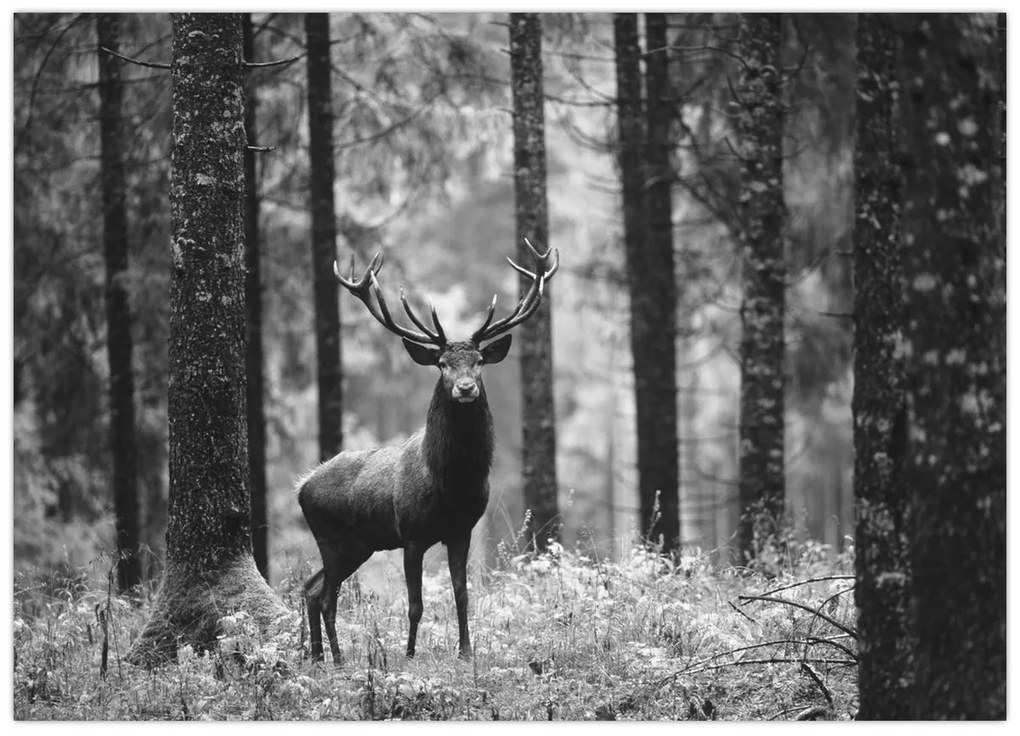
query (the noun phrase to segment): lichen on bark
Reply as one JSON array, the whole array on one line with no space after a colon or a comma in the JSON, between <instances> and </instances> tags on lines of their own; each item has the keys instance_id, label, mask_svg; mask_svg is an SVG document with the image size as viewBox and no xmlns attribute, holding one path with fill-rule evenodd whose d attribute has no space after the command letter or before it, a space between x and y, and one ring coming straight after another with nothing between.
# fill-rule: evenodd
<instances>
[{"instance_id":1,"label":"lichen on bark","mask_svg":"<svg viewBox=\"0 0 1020 736\"><path fill-rule=\"evenodd\" d=\"M174 257L170 294L169 375L168 393L170 493L166 561L163 578L147 625L128 653L128 661L152 666L175 656L179 642L205 649L215 641L215 622L225 614L244 608L260 623L268 627L287 610L258 573L252 558L245 413L245 268L242 218L244 133L241 88L241 24L237 14L173 14L173 138L171 199ZM209 177L198 184L198 173Z\"/></svg>"},{"instance_id":2,"label":"lichen on bark","mask_svg":"<svg viewBox=\"0 0 1020 736\"><path fill-rule=\"evenodd\" d=\"M994 14L924 14L908 16L904 23L904 265L906 304L908 427L904 481L911 494L911 591L915 660L911 718L1005 718L1006 657L1005 233L1003 228L1000 113L1003 93Z\"/></svg>"},{"instance_id":3,"label":"lichen on bark","mask_svg":"<svg viewBox=\"0 0 1020 736\"><path fill-rule=\"evenodd\" d=\"M739 52L742 62L736 102L741 176L739 219L743 297L740 313L743 327L741 342L741 383L739 436L739 490L741 514L737 538L742 559L753 562L780 541L785 515L784 447L784 351L785 273L784 250L785 207L783 191L783 75L781 63L782 18L780 14L741 14Z\"/></svg>"},{"instance_id":4,"label":"lichen on bark","mask_svg":"<svg viewBox=\"0 0 1020 736\"><path fill-rule=\"evenodd\" d=\"M906 439L904 361L902 341L904 287L900 250L901 189L898 162L898 46L894 18L881 14L860 14L857 29L857 95L855 152L854 307L855 344L854 361L854 485L856 509L855 601L858 608L860 720L907 718L909 713L912 657L909 632L908 589L908 508L902 472Z\"/></svg>"}]
</instances>

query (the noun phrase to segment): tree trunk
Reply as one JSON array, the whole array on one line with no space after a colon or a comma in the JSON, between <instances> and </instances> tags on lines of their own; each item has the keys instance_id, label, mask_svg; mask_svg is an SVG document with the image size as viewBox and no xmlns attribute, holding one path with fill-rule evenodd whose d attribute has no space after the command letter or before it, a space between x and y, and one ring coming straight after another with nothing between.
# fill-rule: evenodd
<instances>
[{"instance_id":1,"label":"tree trunk","mask_svg":"<svg viewBox=\"0 0 1020 736\"><path fill-rule=\"evenodd\" d=\"M107 342L110 376L110 439L116 547L118 556L117 579L119 589L123 592L141 581L141 566L139 557L140 525L132 354L131 317L128 292L124 282L127 276L129 248L127 226L125 172L122 147L124 141L120 61L103 50L119 51L118 15L114 14L97 14L96 20L99 68L101 175L106 281Z\"/></svg>"},{"instance_id":2,"label":"tree trunk","mask_svg":"<svg viewBox=\"0 0 1020 736\"><path fill-rule=\"evenodd\" d=\"M666 306L658 302L662 274L650 274L656 262L649 244L650 230L647 219L645 155L645 113L642 96L641 50L639 40L637 14L617 13L614 17L619 155L623 208L624 245L630 301L630 333L635 392L640 533L653 544L661 540L664 551L674 549L678 539L676 444L675 379L671 370L673 394L666 399L661 389L663 372L657 361L662 360L664 333L671 322L663 323L662 311L675 309L675 301ZM664 414L674 417L668 428L660 418ZM666 339L672 345L675 328ZM674 406L672 413L663 403ZM670 498L675 500L668 509Z\"/></svg>"},{"instance_id":3,"label":"tree trunk","mask_svg":"<svg viewBox=\"0 0 1020 736\"><path fill-rule=\"evenodd\" d=\"M898 141L897 35L893 18L884 14L859 14L857 30L857 94L855 150L854 307L855 340L853 413L854 419L854 491L856 507L856 577L855 600L858 611L859 652L858 685L860 700L858 720L898 720L910 718L911 654L909 623L908 508L903 479L906 421L904 362L901 341L904 315L900 234L901 195Z\"/></svg>"},{"instance_id":4,"label":"tree trunk","mask_svg":"<svg viewBox=\"0 0 1020 736\"><path fill-rule=\"evenodd\" d=\"M546 286L544 306L519 328L522 404L522 462L524 505L532 514L530 534L538 550L544 550L549 541L560 542L556 458L555 405L553 387L551 297L550 287ZM542 29L539 15L534 13L511 13L509 29L514 129L514 164L518 263L525 264L532 260L523 238L528 238L541 251L549 247L548 208L546 193L546 163L544 118L543 69L541 55ZM525 295L532 281L521 275L520 294Z\"/></svg>"},{"instance_id":5,"label":"tree trunk","mask_svg":"<svg viewBox=\"0 0 1020 736\"><path fill-rule=\"evenodd\" d=\"M1006 388L1005 235L1002 229L1002 200L999 65L994 14L909 15L904 21L904 93L905 192L903 261L907 298L903 353L907 356L908 438L904 475L911 497L911 587L916 641L912 719L1003 719L1006 715Z\"/></svg>"},{"instance_id":6,"label":"tree trunk","mask_svg":"<svg viewBox=\"0 0 1020 736\"><path fill-rule=\"evenodd\" d=\"M243 226L244 158L245 146L242 83L242 34L240 14L212 14L173 14L173 97L171 209L172 222L168 400L170 495L166 562L163 579L145 629L133 645L127 660L152 666L175 656L179 642L205 649L215 644L218 619L241 609L266 626L286 609L257 571L251 553L251 520L245 418L245 260Z\"/></svg>"},{"instance_id":7,"label":"tree trunk","mask_svg":"<svg viewBox=\"0 0 1020 736\"><path fill-rule=\"evenodd\" d=\"M259 230L260 199L258 190L255 151L246 149L244 157L245 181L245 218L244 223L246 266L246 347L248 458L251 493L253 556L258 570L265 579L269 581L264 397L264 368L262 334L262 302ZM252 78L252 72L248 72L245 81L245 125L247 145L256 146L257 88ZM254 39L251 14L246 12L242 19L244 60L254 62Z\"/></svg>"},{"instance_id":8,"label":"tree trunk","mask_svg":"<svg viewBox=\"0 0 1020 736\"><path fill-rule=\"evenodd\" d=\"M645 452L651 478L646 487L658 489L660 519L654 533L663 537L663 551L668 553L680 547L678 423L676 369L676 313L677 295L673 249L672 188L673 181L671 128L674 112L669 72L670 56L666 13L645 13L646 46L647 142L645 149L647 236L640 255L635 260L642 270L636 275L636 287L645 293L640 303L645 313L641 316L643 341L642 349L645 379L644 400L648 402L649 447Z\"/></svg>"},{"instance_id":9,"label":"tree trunk","mask_svg":"<svg viewBox=\"0 0 1020 736\"><path fill-rule=\"evenodd\" d=\"M310 13L305 15L307 50L310 174L312 234L311 244L315 314L315 327L317 358L319 442L321 460L329 459L340 451L342 444L342 375L338 284L333 273L333 264L336 257L336 230L334 192L333 125L329 15L325 13Z\"/></svg>"},{"instance_id":10,"label":"tree trunk","mask_svg":"<svg viewBox=\"0 0 1020 736\"><path fill-rule=\"evenodd\" d=\"M784 261L783 238L785 216L783 193L782 150L783 115L781 65L781 14L741 14L738 54L743 61L738 88L738 127L741 155L740 235L743 282L739 443L739 483L741 516L737 538L742 561L755 561L778 542L783 525L785 497L784 472Z\"/></svg>"}]
</instances>

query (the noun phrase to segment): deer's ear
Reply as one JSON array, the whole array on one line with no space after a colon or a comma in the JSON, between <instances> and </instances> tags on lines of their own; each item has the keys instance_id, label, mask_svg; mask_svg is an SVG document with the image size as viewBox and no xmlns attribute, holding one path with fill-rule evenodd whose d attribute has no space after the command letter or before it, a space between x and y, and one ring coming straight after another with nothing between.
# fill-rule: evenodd
<instances>
[{"instance_id":1,"label":"deer's ear","mask_svg":"<svg viewBox=\"0 0 1020 736\"><path fill-rule=\"evenodd\" d=\"M506 356L512 343L512 334L507 334L502 337L486 345L480 349L484 363L489 364L500 363Z\"/></svg>"},{"instance_id":2,"label":"deer's ear","mask_svg":"<svg viewBox=\"0 0 1020 736\"><path fill-rule=\"evenodd\" d=\"M403 343L406 350L410 356L417 364L425 366L433 366L437 365L440 352L439 348L432 346L424 345L402 338Z\"/></svg>"}]
</instances>

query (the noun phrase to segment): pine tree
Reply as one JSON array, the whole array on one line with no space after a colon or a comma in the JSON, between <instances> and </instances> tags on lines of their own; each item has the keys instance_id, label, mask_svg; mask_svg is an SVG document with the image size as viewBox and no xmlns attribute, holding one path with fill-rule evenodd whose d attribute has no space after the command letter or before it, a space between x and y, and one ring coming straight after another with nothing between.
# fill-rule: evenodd
<instances>
[{"instance_id":1,"label":"pine tree","mask_svg":"<svg viewBox=\"0 0 1020 736\"><path fill-rule=\"evenodd\" d=\"M253 555L257 568L265 579L269 580L265 421L264 408L264 368L262 334L262 299L259 230L260 199L254 146L256 142L257 89L250 71L245 81L245 125L247 146L244 159L245 181L245 215L244 222L246 265L246 347L248 456L251 492ZM254 36L251 13L245 13L242 19L244 57L246 61L254 61Z\"/></svg>"},{"instance_id":2,"label":"pine tree","mask_svg":"<svg viewBox=\"0 0 1020 736\"><path fill-rule=\"evenodd\" d=\"M645 398L649 406L648 448L645 453L645 462L649 464L647 473L653 479L646 485L659 491L659 520L652 532L655 537L662 536L664 553L679 549L680 535L677 382L676 377L677 292L674 262L672 208L672 126L674 111L669 71L671 54L666 13L645 13L646 44L645 71L647 103L646 108L645 185L647 233L642 255L635 261L641 264L641 272L636 274L638 285L648 296L640 302L647 311L641 320L648 325L647 342L643 347L646 378Z\"/></svg>"},{"instance_id":3,"label":"pine tree","mask_svg":"<svg viewBox=\"0 0 1020 736\"><path fill-rule=\"evenodd\" d=\"M115 534L118 555L117 572L118 588L123 591L141 582L141 566L139 557L140 525L134 397L134 375L132 365L131 309L124 279L127 274L129 250L126 203L126 185L124 161L123 92L119 61L102 48L119 53L119 23L117 14L96 14L99 69L101 172L101 184L103 207L103 233L106 273L107 344L110 374L109 398L110 438Z\"/></svg>"},{"instance_id":4,"label":"pine tree","mask_svg":"<svg viewBox=\"0 0 1020 736\"><path fill-rule=\"evenodd\" d=\"M899 163L898 48L894 19L886 14L860 14L857 26L857 98L854 161L855 185L854 268L854 491L856 507L855 601L858 610L860 702L858 720L892 720L909 718L911 667L909 620L908 508L903 479L906 415L902 330L904 323L900 227L902 200Z\"/></svg>"},{"instance_id":5,"label":"pine tree","mask_svg":"<svg viewBox=\"0 0 1020 736\"><path fill-rule=\"evenodd\" d=\"M784 467L784 285L785 271L783 241L785 214L782 161L783 107L781 96L783 86L781 62L782 15L774 14L741 14L738 53L742 61L736 102L741 174L740 229L743 293L742 305L741 376L739 438L739 477L741 517L738 532L739 549L743 560L757 560L766 547L777 540L783 524L785 496Z\"/></svg>"},{"instance_id":6,"label":"pine tree","mask_svg":"<svg viewBox=\"0 0 1020 736\"><path fill-rule=\"evenodd\" d=\"M544 550L549 540L560 541L560 523L557 498L555 404L553 391L551 293L547 285L544 300L546 305L519 328L517 337L521 358L522 424L522 465L524 505L532 514L530 534L538 550ZM546 170L541 19L536 13L510 13L510 31L511 84L514 120L514 167L518 263L529 263L532 258L523 239L528 238L541 251L549 247L548 205L546 195ZM521 275L520 292L523 297L531 284L531 280Z\"/></svg>"},{"instance_id":7,"label":"pine tree","mask_svg":"<svg viewBox=\"0 0 1020 736\"><path fill-rule=\"evenodd\" d=\"M619 13L614 15L619 161L623 206L624 247L630 300L630 333L635 389L640 528L643 537L654 543L661 538L664 551L675 549L679 537L676 423L675 352L673 348L675 337L675 300L665 282L673 278L671 252L666 266L665 254L650 242L647 157L646 110L642 97L643 77L640 64L642 55L636 13ZM661 207L656 225L657 232L662 233Z\"/></svg>"},{"instance_id":8,"label":"pine tree","mask_svg":"<svg viewBox=\"0 0 1020 736\"><path fill-rule=\"evenodd\" d=\"M170 497L165 571L146 626L127 656L131 663L153 665L174 657L179 643L205 648L215 643L219 618L241 609L265 626L286 610L258 572L251 555L251 522L245 416L245 258L243 233L244 155L245 145L242 81L243 59L240 14L172 14L173 148L171 162L172 273L170 295L169 380L168 398Z\"/></svg>"},{"instance_id":9,"label":"pine tree","mask_svg":"<svg viewBox=\"0 0 1020 736\"><path fill-rule=\"evenodd\" d=\"M340 451L342 444L342 374L338 285L332 270L336 255L336 226L334 192L335 169L334 158L329 13L310 13L305 15L308 84L310 199L312 223L311 242L317 359L319 442L321 460L329 459Z\"/></svg>"},{"instance_id":10,"label":"pine tree","mask_svg":"<svg viewBox=\"0 0 1020 736\"><path fill-rule=\"evenodd\" d=\"M1002 95L994 14L925 14L904 18L904 164L903 266L906 288L906 323L902 350L907 357L907 445L903 480L910 493L911 536L910 549L914 649L913 719L1006 718L1006 387L1005 234L1003 230L1000 111Z\"/></svg>"}]
</instances>

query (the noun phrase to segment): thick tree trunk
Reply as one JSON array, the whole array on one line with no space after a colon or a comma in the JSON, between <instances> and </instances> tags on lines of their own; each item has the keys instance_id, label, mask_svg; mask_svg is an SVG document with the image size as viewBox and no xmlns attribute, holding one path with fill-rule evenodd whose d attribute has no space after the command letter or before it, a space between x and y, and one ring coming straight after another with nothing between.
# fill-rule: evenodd
<instances>
[{"instance_id":1,"label":"thick tree trunk","mask_svg":"<svg viewBox=\"0 0 1020 736\"><path fill-rule=\"evenodd\" d=\"M305 15L307 50L310 174L312 233L311 244L315 314L315 327L317 358L319 440L321 460L329 459L340 451L342 444L342 374L338 285L333 273L333 264L336 257L336 227L334 193L333 125L329 15L325 13L310 13Z\"/></svg>"},{"instance_id":2,"label":"thick tree trunk","mask_svg":"<svg viewBox=\"0 0 1020 736\"><path fill-rule=\"evenodd\" d=\"M128 292L123 281L127 277L129 248L127 226L125 173L122 149L124 141L120 61L102 50L120 51L117 14L97 14L96 19L99 67L101 178L106 276L107 343L110 375L110 438L115 534L118 558L117 575L118 587L123 592L141 581L141 566L139 557L140 525L132 354L131 317Z\"/></svg>"},{"instance_id":3,"label":"thick tree trunk","mask_svg":"<svg viewBox=\"0 0 1020 736\"><path fill-rule=\"evenodd\" d=\"M661 539L664 551L673 549L678 540L676 444L675 383L671 396L665 397L663 367L657 364L665 351L659 347L668 341L671 355L675 331L665 334L672 322L663 322L663 311L675 309L675 301L665 306L659 302L662 274L651 273L658 262L651 252L646 195L645 152L646 148L645 113L642 97L641 51L636 13L617 13L614 17L619 155L623 208L624 244L630 296L630 332L635 391L640 528L643 537L654 543ZM670 426L661 417L665 414L673 417ZM670 371L669 380L675 381L674 373ZM664 402L674 407L671 412Z\"/></svg>"},{"instance_id":4,"label":"thick tree trunk","mask_svg":"<svg viewBox=\"0 0 1020 736\"><path fill-rule=\"evenodd\" d=\"M532 513L530 536L539 550L544 550L549 540L560 542L556 456L555 408L553 388L551 294L547 285L544 306L518 329L521 369L522 413L522 465L524 504ZM541 52L542 29L539 15L534 13L511 13L509 30L514 128L514 164L518 263L525 264L532 260L523 238L528 238L541 251L549 247L548 207L546 193L546 166L543 79ZM521 297L528 290L531 281L522 275L520 281Z\"/></svg>"},{"instance_id":5,"label":"thick tree trunk","mask_svg":"<svg viewBox=\"0 0 1020 736\"><path fill-rule=\"evenodd\" d=\"M635 286L646 293L640 303L647 312L640 317L644 327L642 334L647 341L641 349L645 365L645 399L649 405L649 449L645 451L652 479L647 487L659 490L659 521L653 533L663 537L663 551L671 552L680 546L678 423L676 368L676 313L677 295L673 249L672 188L673 181L671 128L674 112L669 72L670 56L667 17L664 13L645 13L646 47L646 95L647 143L645 150L647 236L640 257L634 260L642 267Z\"/></svg>"},{"instance_id":6,"label":"thick tree trunk","mask_svg":"<svg viewBox=\"0 0 1020 736\"><path fill-rule=\"evenodd\" d=\"M173 14L173 140L171 166L172 272L170 296L169 385L168 393L170 496L166 562L163 579L145 629L133 645L127 660L152 666L175 656L178 642L204 648L214 645L219 618L241 609L266 626L286 610L258 572L251 555L251 522L245 415L245 257L243 233L244 149L241 18L239 14Z\"/></svg>"},{"instance_id":7,"label":"thick tree trunk","mask_svg":"<svg viewBox=\"0 0 1020 736\"><path fill-rule=\"evenodd\" d=\"M739 479L741 518L737 535L742 561L754 561L778 541L784 522L785 489L784 478L784 283L785 271L783 241L785 214L783 194L782 147L783 115L781 65L781 14L742 14L738 53L743 61L738 88L738 127L741 155L740 229L743 282L739 443Z\"/></svg>"},{"instance_id":8,"label":"thick tree trunk","mask_svg":"<svg viewBox=\"0 0 1020 736\"><path fill-rule=\"evenodd\" d=\"M915 684L911 715L913 719L1006 718L1006 384L1005 239L1002 227L1002 200L999 67L995 15L939 14L904 18L904 142L906 147L903 263L907 298L907 318L902 351L907 357L908 414L905 483L911 494L911 560L915 645Z\"/></svg>"},{"instance_id":9,"label":"thick tree trunk","mask_svg":"<svg viewBox=\"0 0 1020 736\"><path fill-rule=\"evenodd\" d=\"M245 181L245 218L244 222L246 265L246 349L248 456L251 493L253 556L260 574L269 581L264 396L264 368L262 334L262 299L259 230L260 201L258 187L255 152L246 148L244 159ZM245 80L245 131L248 145L256 145L256 129L257 91L250 71ZM254 61L254 41L251 14L243 14L243 53L246 61Z\"/></svg>"},{"instance_id":10,"label":"thick tree trunk","mask_svg":"<svg viewBox=\"0 0 1020 736\"><path fill-rule=\"evenodd\" d=\"M898 46L894 20L886 14L860 14L857 29L857 94L855 151L854 308L855 339L853 408L855 461L854 486L856 509L856 576L855 599L858 611L859 653L858 682L860 700L858 720L895 720L909 718L912 656L909 626L908 499L902 480L907 427L902 334L904 323L900 228L902 204L898 141Z\"/></svg>"}]
</instances>

